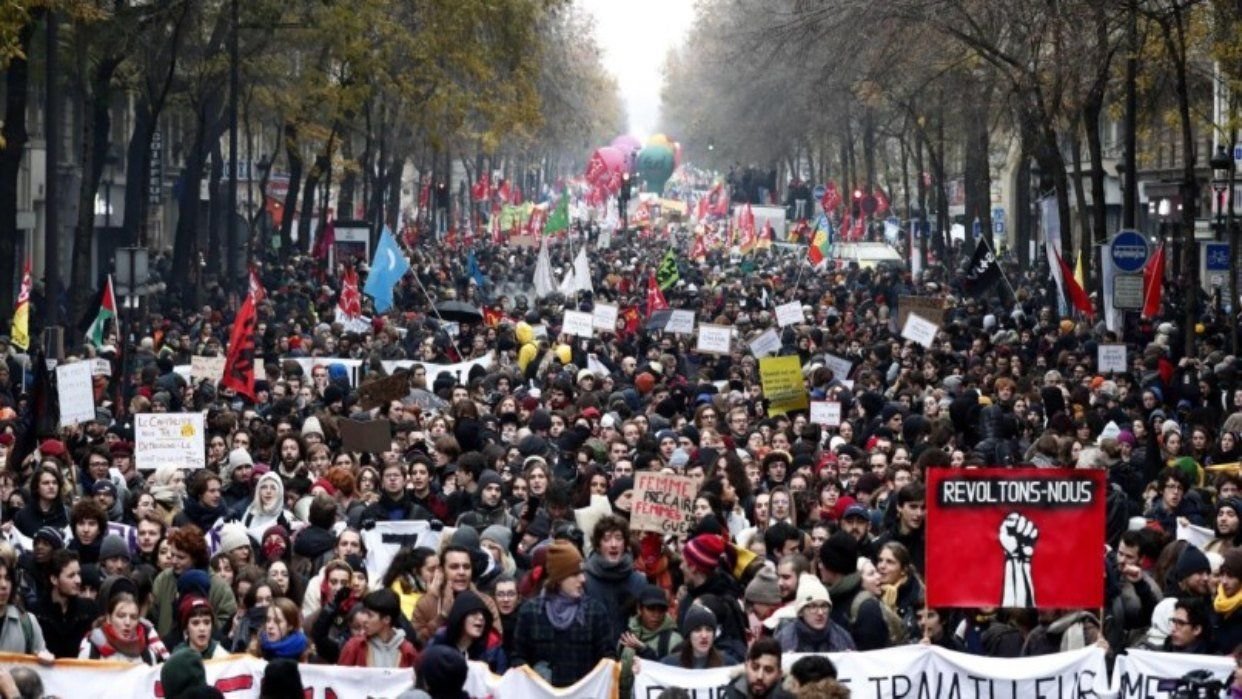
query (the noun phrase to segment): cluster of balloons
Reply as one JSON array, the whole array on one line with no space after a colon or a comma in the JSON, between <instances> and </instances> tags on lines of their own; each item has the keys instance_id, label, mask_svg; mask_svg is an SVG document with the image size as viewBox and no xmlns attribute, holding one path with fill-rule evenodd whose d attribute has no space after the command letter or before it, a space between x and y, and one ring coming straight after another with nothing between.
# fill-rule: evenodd
<instances>
[{"instance_id":1,"label":"cluster of balloons","mask_svg":"<svg viewBox=\"0 0 1242 699\"><path fill-rule=\"evenodd\" d=\"M518 360L519 369L524 372L529 364L537 359L540 354L533 327L526 319L516 325L515 332L515 337L519 345ZM557 344L551 349L562 365L569 364L572 360L572 348L565 344ZM537 318L530 319L537 322Z\"/></svg>"},{"instance_id":2,"label":"cluster of balloons","mask_svg":"<svg viewBox=\"0 0 1242 699\"><path fill-rule=\"evenodd\" d=\"M627 134L618 136L607 146L597 149L589 159L585 175L587 182L595 191L614 196L620 189L623 174L629 171L632 160L637 176L646 183L648 191L661 192L681 160L681 146L663 134L652 135L644 145L635 137Z\"/></svg>"}]
</instances>

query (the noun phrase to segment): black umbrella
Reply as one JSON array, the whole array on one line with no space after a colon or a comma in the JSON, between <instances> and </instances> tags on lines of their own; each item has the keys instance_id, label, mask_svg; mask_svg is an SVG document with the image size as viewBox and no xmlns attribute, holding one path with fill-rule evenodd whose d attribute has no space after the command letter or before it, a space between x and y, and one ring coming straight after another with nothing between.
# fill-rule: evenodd
<instances>
[{"instance_id":1,"label":"black umbrella","mask_svg":"<svg viewBox=\"0 0 1242 699\"><path fill-rule=\"evenodd\" d=\"M438 317L446 321L465 323L478 323L483 321L483 315L480 309L470 304L456 300L447 300L436 304L435 309Z\"/></svg>"}]
</instances>

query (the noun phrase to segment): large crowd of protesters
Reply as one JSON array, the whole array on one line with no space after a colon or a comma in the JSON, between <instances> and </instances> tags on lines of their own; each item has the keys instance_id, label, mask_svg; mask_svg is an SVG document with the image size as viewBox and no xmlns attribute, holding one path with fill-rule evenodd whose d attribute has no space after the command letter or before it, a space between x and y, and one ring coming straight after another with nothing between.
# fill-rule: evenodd
<instances>
[{"instance_id":1,"label":"large crowd of protesters","mask_svg":"<svg viewBox=\"0 0 1242 699\"><path fill-rule=\"evenodd\" d=\"M422 693L459 697L469 658L499 672L526 665L557 687L573 684L606 658L621 661L623 693L646 662L697 668L743 665L729 697L846 696L824 656L807 657L782 679L780 654L878 649L917 642L990 657L1030 657L1099 643L1115 654L1133 648L1230 655L1242 640L1242 475L1242 392L1226 318L1192 280L1171 279L1158 319L1129 318L1120 332L1109 332L1098 317L1064 316L1045 270L1006 267L1009 283L983 296L963 294L954 265L933 264L915 278L902 267L807 267L805 251L774 247L743 257L712 251L704 262L681 257L680 279L664 292L669 305L737 330L731 355L698 354L692 337L646 329L648 280L671 245L662 234L617 234L609 247L595 246L595 231L574 231L575 248L588 245L594 292L536 299L529 291L537 250L468 239L412 242L410 273L396 286L393 310L372 316L368 332L347 332L333 320L343 271L310 256L263 264L256 342L263 369L254 401L206 381L192 383L176 370L197 355L225 355L237 302L215 287L197 309L160 302L119 340L71 350L69 355L114 357L127 370L97 379L95 420L49 433L38 426L31 361L6 344L0 370L0 493L6 544L0 544L0 652L163 665L166 696L206 696L200 661L243 652L271 660L269 697L296 694L296 663L415 668ZM925 471L988 465L1106 469L1108 474L1105 606L1102 610L937 609L925 605ZM775 306L797 300L804 322L779 328L780 354L800 357L808 396L842 403L840 427L815 425L805 410L770 415L749 341L776 324ZM134 456L134 414L206 411L206 469L138 471ZM631 528L635 473L650 470L690 476L697 485L693 528L681 539ZM362 532L378 522L409 519L442 524L441 545L402 550L384 571L367 569ZM899 299L910 294L944 300L944 319L930 349L902 338L896 326ZM357 389L399 358L412 360L408 396L364 411ZM560 334L563 309L589 310L597 301L636 311L588 341ZM344 451L339 423L350 419L389 420L392 446L381 454ZM488 310L486 322L446 322L431 307L451 298ZM1128 344L1128 370L1102 373L1095 362L1102 341ZM488 360L461 380L426 368L482 357ZM364 360L357 378L330 359L304 373L302 357ZM1211 542L1198 547L1176 536L1188 524L1213 529ZM828 354L853 363L848 376L833 375ZM474 250L484 283L467 272L466 250ZM1198 322L1191 328L1178 323L1192 298ZM111 522L134 527L132 542L109 531ZM568 245L552 247L561 269L570 267ZM38 430L37 450L22 456L18 446Z\"/></svg>"}]
</instances>

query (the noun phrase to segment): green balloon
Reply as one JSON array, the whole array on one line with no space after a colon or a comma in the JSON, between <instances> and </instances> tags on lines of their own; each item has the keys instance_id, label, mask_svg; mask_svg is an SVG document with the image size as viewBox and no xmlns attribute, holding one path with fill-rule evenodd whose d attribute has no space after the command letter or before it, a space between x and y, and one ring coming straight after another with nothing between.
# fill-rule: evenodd
<instances>
[{"instance_id":1,"label":"green balloon","mask_svg":"<svg viewBox=\"0 0 1242 699\"><path fill-rule=\"evenodd\" d=\"M637 160L637 168L639 176L646 182L649 190L657 193L662 192L664 187L674 170L674 150L664 145L648 145L639 152Z\"/></svg>"}]
</instances>

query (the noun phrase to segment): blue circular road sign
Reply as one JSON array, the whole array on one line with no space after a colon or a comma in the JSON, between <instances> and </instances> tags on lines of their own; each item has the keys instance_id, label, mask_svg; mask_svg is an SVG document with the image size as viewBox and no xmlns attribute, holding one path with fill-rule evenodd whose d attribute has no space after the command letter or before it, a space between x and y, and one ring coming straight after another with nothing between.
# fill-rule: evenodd
<instances>
[{"instance_id":1,"label":"blue circular road sign","mask_svg":"<svg viewBox=\"0 0 1242 699\"><path fill-rule=\"evenodd\" d=\"M1113 263L1119 272L1132 273L1141 271L1147 262L1149 255L1149 248L1146 239L1138 232L1131 230L1122 230L1113 237L1111 243L1111 255Z\"/></svg>"}]
</instances>

